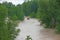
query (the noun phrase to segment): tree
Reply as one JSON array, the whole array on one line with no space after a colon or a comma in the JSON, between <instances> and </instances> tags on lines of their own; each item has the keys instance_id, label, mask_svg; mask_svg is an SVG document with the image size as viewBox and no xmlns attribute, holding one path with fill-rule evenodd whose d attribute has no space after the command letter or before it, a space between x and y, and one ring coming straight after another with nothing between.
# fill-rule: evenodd
<instances>
[{"instance_id":1,"label":"tree","mask_svg":"<svg viewBox=\"0 0 60 40\"><path fill-rule=\"evenodd\" d=\"M16 7L16 15L18 18L18 20L22 20L20 21L24 20L24 13L22 7L22 5L18 4Z\"/></svg>"},{"instance_id":2,"label":"tree","mask_svg":"<svg viewBox=\"0 0 60 40\"><path fill-rule=\"evenodd\" d=\"M17 15L16 14L16 8L15 10L16 6L10 3L5 2L5 3L0 4L0 40L15 40L13 39L17 37L15 36L19 35L17 33L21 30L17 29L16 28L18 21L19 20ZM23 16L20 16L24 18L24 14ZM21 15L22 15L22 14L21 13Z\"/></svg>"},{"instance_id":3,"label":"tree","mask_svg":"<svg viewBox=\"0 0 60 40\"><path fill-rule=\"evenodd\" d=\"M7 24L6 26L6 21L5 21L8 14L8 11L5 5L0 4L0 40L11 40L9 34L10 36L8 29Z\"/></svg>"}]
</instances>

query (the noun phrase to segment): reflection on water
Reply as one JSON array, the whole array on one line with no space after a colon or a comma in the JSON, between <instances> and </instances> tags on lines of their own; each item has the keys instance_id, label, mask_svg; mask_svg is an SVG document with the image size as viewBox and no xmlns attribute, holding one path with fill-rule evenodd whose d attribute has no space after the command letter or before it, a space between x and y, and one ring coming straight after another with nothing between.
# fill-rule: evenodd
<instances>
[{"instance_id":1,"label":"reflection on water","mask_svg":"<svg viewBox=\"0 0 60 40\"><path fill-rule=\"evenodd\" d=\"M41 26L39 21L36 19L31 19L31 17L28 21L27 18L24 18L26 19L22 22L20 22L18 28L22 29L21 30L21 31L17 37L16 36L15 40L25 40L26 36L30 35L33 40L60 40L60 35L56 34L55 34L53 29L45 29Z\"/></svg>"}]
</instances>

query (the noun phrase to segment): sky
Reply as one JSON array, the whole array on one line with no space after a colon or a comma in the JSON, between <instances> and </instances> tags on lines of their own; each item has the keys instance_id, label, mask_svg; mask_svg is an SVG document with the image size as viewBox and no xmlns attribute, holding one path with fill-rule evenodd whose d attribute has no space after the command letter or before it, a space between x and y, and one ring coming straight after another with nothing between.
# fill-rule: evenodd
<instances>
[{"instance_id":1,"label":"sky","mask_svg":"<svg viewBox=\"0 0 60 40\"><path fill-rule=\"evenodd\" d=\"M11 2L16 5L19 4L21 4L25 1L23 0L0 0L0 3L7 1L7 2Z\"/></svg>"}]
</instances>

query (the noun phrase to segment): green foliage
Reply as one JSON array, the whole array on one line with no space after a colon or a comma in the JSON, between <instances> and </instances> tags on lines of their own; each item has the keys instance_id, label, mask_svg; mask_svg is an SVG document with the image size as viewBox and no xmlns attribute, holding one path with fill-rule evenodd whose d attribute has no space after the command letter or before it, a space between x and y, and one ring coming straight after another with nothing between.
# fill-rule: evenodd
<instances>
[{"instance_id":1,"label":"green foliage","mask_svg":"<svg viewBox=\"0 0 60 40\"><path fill-rule=\"evenodd\" d=\"M60 23L59 23L57 24L56 25L56 29L55 29L57 33L60 33Z\"/></svg>"},{"instance_id":2,"label":"green foliage","mask_svg":"<svg viewBox=\"0 0 60 40\"><path fill-rule=\"evenodd\" d=\"M22 21L23 19L24 21L24 13L21 5L17 5L16 8L16 15L18 18L18 19Z\"/></svg>"},{"instance_id":3,"label":"green foliage","mask_svg":"<svg viewBox=\"0 0 60 40\"><path fill-rule=\"evenodd\" d=\"M23 10L25 14L25 16L29 16L32 12L36 13L38 8L38 4L36 2L32 1L27 1L29 2L25 2L21 5L23 5L22 8L23 6Z\"/></svg>"},{"instance_id":4,"label":"green foliage","mask_svg":"<svg viewBox=\"0 0 60 40\"><path fill-rule=\"evenodd\" d=\"M5 21L8 14L8 13L7 9L5 5L0 4L0 40L11 40L9 36L9 33L8 28L6 24L6 21Z\"/></svg>"},{"instance_id":5,"label":"green foliage","mask_svg":"<svg viewBox=\"0 0 60 40\"><path fill-rule=\"evenodd\" d=\"M29 36L27 36L26 40L31 40L33 39Z\"/></svg>"},{"instance_id":6,"label":"green foliage","mask_svg":"<svg viewBox=\"0 0 60 40\"><path fill-rule=\"evenodd\" d=\"M18 20L18 17L15 15L14 15L11 17L9 18L12 19L14 21Z\"/></svg>"},{"instance_id":7,"label":"green foliage","mask_svg":"<svg viewBox=\"0 0 60 40\"><path fill-rule=\"evenodd\" d=\"M39 7L36 14L36 18L39 19L40 19L40 11Z\"/></svg>"},{"instance_id":8,"label":"green foliage","mask_svg":"<svg viewBox=\"0 0 60 40\"><path fill-rule=\"evenodd\" d=\"M16 6L9 2L10 3L4 2L3 4L7 7L8 11L8 17L11 18L15 17L19 20L24 20L24 14L22 5L19 4L17 5Z\"/></svg>"},{"instance_id":9,"label":"green foliage","mask_svg":"<svg viewBox=\"0 0 60 40\"><path fill-rule=\"evenodd\" d=\"M38 0L36 1L36 0L33 0L34 2L31 1L33 3L32 5L35 4L35 1L38 4L38 7L37 8L38 8L38 10L36 9L37 12L33 11L30 16L29 16L38 18L41 21L41 24L45 24L45 26L44 27L46 27L46 28L53 28L56 29L58 32L60 32L60 25L59 24L60 24L60 1L59 0ZM34 6L32 6L32 10L34 8ZM34 15L36 15L34 16ZM36 6L36 5L35 5ZM36 7L35 7L36 8ZM58 23L58 24L57 24Z\"/></svg>"},{"instance_id":10,"label":"green foliage","mask_svg":"<svg viewBox=\"0 0 60 40\"><path fill-rule=\"evenodd\" d=\"M30 14L31 18L35 18L35 13L33 12Z\"/></svg>"},{"instance_id":11,"label":"green foliage","mask_svg":"<svg viewBox=\"0 0 60 40\"><path fill-rule=\"evenodd\" d=\"M59 26L60 22L60 7L59 9L60 5L59 6L60 2L59 4L60 1L58 0L40 0L38 4L39 4L39 7L37 13L37 18L41 20L43 25L44 23L45 25L45 27L49 28L53 28L57 30L59 33L60 31L60 24ZM58 23L58 24L57 25L57 23Z\"/></svg>"},{"instance_id":12,"label":"green foliage","mask_svg":"<svg viewBox=\"0 0 60 40\"><path fill-rule=\"evenodd\" d=\"M16 28L17 24L15 21L9 20L7 24L9 33L10 34L10 38L13 40L14 40L14 37L15 39L19 30L18 29L16 30L15 26Z\"/></svg>"},{"instance_id":13,"label":"green foliage","mask_svg":"<svg viewBox=\"0 0 60 40\"><path fill-rule=\"evenodd\" d=\"M41 24L45 24L45 26L43 27L49 28L53 28L57 31L56 32L60 33L60 0L34 0L28 1L30 0L25 0L25 2L21 5L19 4L16 6L11 3L3 2L5 3L0 4L0 40L15 40L13 39L17 37L15 36L19 35L17 34L20 30L15 28L17 25L19 19L21 21L24 20L24 15L27 16L29 16L33 18L38 18L41 22ZM5 18L9 17L8 18L8 19ZM5 21L6 20L8 21ZM28 38L28 40L29 40L29 39Z\"/></svg>"},{"instance_id":14,"label":"green foliage","mask_svg":"<svg viewBox=\"0 0 60 40\"><path fill-rule=\"evenodd\" d=\"M24 14L22 8L22 6L18 6L18 7L14 5L11 3L3 2L5 3L0 4L0 40L15 40L13 39L17 37L16 36L19 34L17 33L21 31L18 29L16 29L17 23L18 25L18 20L24 20Z\"/></svg>"}]
</instances>

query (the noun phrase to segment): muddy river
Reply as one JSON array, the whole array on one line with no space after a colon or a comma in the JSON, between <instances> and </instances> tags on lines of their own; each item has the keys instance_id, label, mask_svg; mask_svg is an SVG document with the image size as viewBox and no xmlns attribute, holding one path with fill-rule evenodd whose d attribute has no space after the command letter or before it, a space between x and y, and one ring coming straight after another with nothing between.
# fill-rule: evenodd
<instances>
[{"instance_id":1,"label":"muddy river","mask_svg":"<svg viewBox=\"0 0 60 40\"><path fill-rule=\"evenodd\" d=\"M30 35L30 37L34 40L60 40L60 35L55 33L56 32L52 29L46 29L42 26L41 26L39 21L36 19L30 18L28 21L26 17L24 21L19 23L18 27L21 31L17 37L16 36L15 40L25 40L28 35Z\"/></svg>"}]
</instances>

